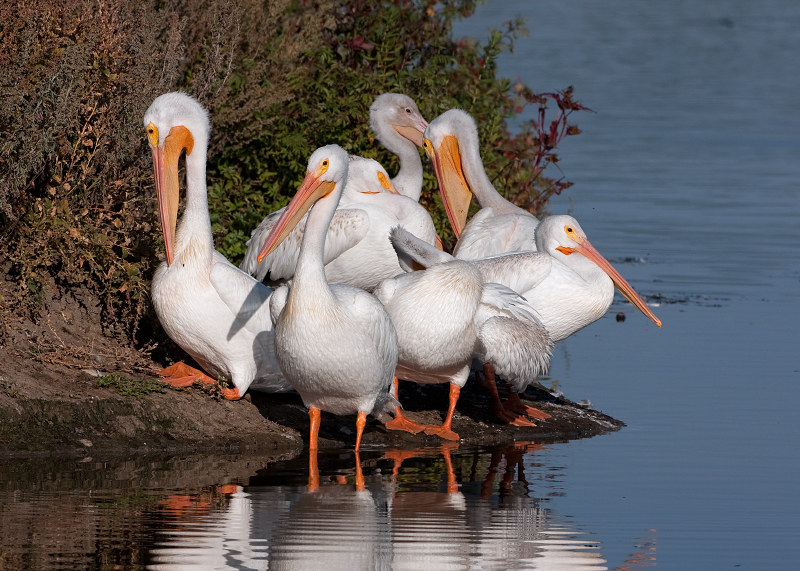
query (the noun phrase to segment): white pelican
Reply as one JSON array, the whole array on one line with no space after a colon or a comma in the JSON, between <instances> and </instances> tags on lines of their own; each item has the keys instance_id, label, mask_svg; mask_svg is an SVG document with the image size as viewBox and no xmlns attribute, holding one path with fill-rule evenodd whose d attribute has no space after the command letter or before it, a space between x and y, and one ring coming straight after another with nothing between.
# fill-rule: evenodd
<instances>
[{"instance_id":1,"label":"white pelican","mask_svg":"<svg viewBox=\"0 0 800 571\"><path fill-rule=\"evenodd\" d=\"M628 283L592 245L576 220L568 215L555 215L544 218L536 230L537 252L519 252L473 261L485 279L506 285L523 296L534 309L555 342L562 340L603 316L612 303L614 286L638 309L661 328L661 322Z\"/></svg>"},{"instance_id":2,"label":"white pelican","mask_svg":"<svg viewBox=\"0 0 800 571\"><path fill-rule=\"evenodd\" d=\"M224 391L226 398L239 399L251 387L271 392L291 391L291 387L281 372L274 354L272 327L266 302L272 291L231 264L214 249L207 200L206 175L206 156L210 125L206 109L184 93L168 93L157 98L144 115L144 124L152 152L161 221L167 256L155 273L152 284L152 300L160 322L171 339L187 352L210 374L224 377L233 382L235 388ZM172 383L185 385L201 375L207 383L214 380L180 363L161 372L172 376ZM186 208L176 230L179 197L178 160L184 149L186 153Z\"/></svg>"},{"instance_id":3,"label":"white pelican","mask_svg":"<svg viewBox=\"0 0 800 571\"><path fill-rule=\"evenodd\" d=\"M522 405L518 395L549 369L553 343L545 327L533 314L535 310L518 299L509 309L500 310L495 306L483 303L479 306L474 319L478 327L477 341L473 356L482 364L487 386L493 399L493 409L496 415L506 422L519 426L532 426L530 422L521 417L518 413L543 419L551 416L534 408ZM427 267L452 261L454 257L423 242L401 228L394 228L391 234L392 244L397 252L400 264L407 271L412 271L414 267ZM516 407L508 411L502 404L498 395L495 382L495 372L507 382L511 401Z\"/></svg>"},{"instance_id":4,"label":"white pelican","mask_svg":"<svg viewBox=\"0 0 800 571\"><path fill-rule=\"evenodd\" d=\"M430 215L418 204L423 182L423 169L417 145L422 147L423 133L428 125L412 99L402 94L387 93L376 98L370 109L370 124L380 142L400 158L400 170L393 180L377 161L352 156L345 190L338 209L331 222L325 244L326 277L329 283L345 283L371 292L381 280L402 273L387 238L391 227L400 224L425 241L435 244L438 240ZM293 276L305 221L301 221L293 232L270 255L258 262L257 257L260 246L281 214L280 210L266 217L252 233L240 268L261 280L280 283L288 281Z\"/></svg>"},{"instance_id":5,"label":"white pelican","mask_svg":"<svg viewBox=\"0 0 800 571\"><path fill-rule=\"evenodd\" d=\"M467 381L474 353L483 341L484 325L495 316L519 316L526 312L524 300L508 288L499 284L485 283L476 267L466 261L452 259L429 266L426 270L402 274L382 282L374 292L390 314L398 335L399 351L396 377L420 383L450 383L450 400L446 418L441 426L429 426L424 429L427 434L436 434L448 440L458 440L458 436L451 428L452 418L461 389ZM395 228L392 232L393 237L402 230Z\"/></svg>"},{"instance_id":6,"label":"white pelican","mask_svg":"<svg viewBox=\"0 0 800 571\"><path fill-rule=\"evenodd\" d=\"M558 215L544 218L535 231L537 252L517 252L473 261L485 280L504 284L522 295L528 302L549 333L554 344L604 316L611 304L615 285L632 304L660 327L661 323L634 290L591 244L575 219L570 216ZM536 411L524 406L515 392L510 390L509 400L502 406L510 413L519 412L536 415ZM487 379L495 410L501 418L500 401L488 370Z\"/></svg>"},{"instance_id":7,"label":"white pelican","mask_svg":"<svg viewBox=\"0 0 800 571\"><path fill-rule=\"evenodd\" d=\"M407 95L387 93L377 97L370 108L370 125L376 136L386 149L397 155L400 161L400 169L392 181L396 189L402 194L418 203L420 197L423 183L423 167L417 147L423 147L423 136L428 124L421 114L415 102Z\"/></svg>"},{"instance_id":8,"label":"white pelican","mask_svg":"<svg viewBox=\"0 0 800 571\"><path fill-rule=\"evenodd\" d=\"M534 232L539 222L532 214L508 201L494 188L486 174L481 160L477 126L469 114L459 109L451 109L433 120L426 129L423 147L433 162L446 212L458 240L453 253L456 258L470 260L512 251L536 250ZM474 194L482 209L465 225L471 199Z\"/></svg>"},{"instance_id":9,"label":"white pelican","mask_svg":"<svg viewBox=\"0 0 800 571\"><path fill-rule=\"evenodd\" d=\"M430 244L436 242L436 233L431 217L424 208L415 201L398 193L389 179L387 172L374 160L351 156L347 180L339 205L333 217L327 233L324 256L326 278L329 283L344 283L370 292L384 279L402 272L388 238L390 229L399 224ZM240 268L259 279L280 282L289 280L294 274L305 224L305 218L298 223L284 241L269 255L259 261L258 256L259 249L284 211L283 209L268 216L253 232Z\"/></svg>"},{"instance_id":10,"label":"white pelican","mask_svg":"<svg viewBox=\"0 0 800 571\"><path fill-rule=\"evenodd\" d=\"M386 402L392 400L387 391L391 386L398 355L397 337L389 315L377 299L362 290L343 284L329 285L325 277L323 255L327 229L333 217L346 183L349 158L339 145L329 145L316 150L310 158L305 179L261 248L258 258L263 258L284 239L313 204L307 219L292 287L283 286L277 289L270 300L270 311L275 329L275 347L278 360L286 377L300 394L309 411L311 423L309 443L311 449L316 449L321 409L339 415L358 413L355 450L359 449L367 413L374 411L378 414Z\"/></svg>"}]
</instances>

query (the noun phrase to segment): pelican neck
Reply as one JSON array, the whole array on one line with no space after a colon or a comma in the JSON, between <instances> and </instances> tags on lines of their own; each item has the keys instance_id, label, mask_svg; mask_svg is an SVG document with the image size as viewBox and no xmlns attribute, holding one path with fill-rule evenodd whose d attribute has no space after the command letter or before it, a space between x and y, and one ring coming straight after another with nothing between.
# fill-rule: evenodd
<instances>
[{"instance_id":1,"label":"pelican neck","mask_svg":"<svg viewBox=\"0 0 800 571\"><path fill-rule=\"evenodd\" d=\"M187 180L186 193L186 205L177 230L175 256L179 256L188 246L189 242L202 245L204 250L213 251L213 238L208 206L206 175L206 148L202 146L196 146L191 154L186 156L186 176Z\"/></svg>"}]
</instances>

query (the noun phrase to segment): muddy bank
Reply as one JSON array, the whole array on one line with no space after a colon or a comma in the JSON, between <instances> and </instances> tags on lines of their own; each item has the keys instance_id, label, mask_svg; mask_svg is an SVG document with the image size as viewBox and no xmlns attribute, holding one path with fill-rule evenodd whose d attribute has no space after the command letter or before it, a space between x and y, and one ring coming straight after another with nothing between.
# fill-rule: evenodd
<instances>
[{"instance_id":1,"label":"muddy bank","mask_svg":"<svg viewBox=\"0 0 800 571\"><path fill-rule=\"evenodd\" d=\"M0 454L8 456L53 455L89 456L140 453L223 453L255 451L283 454L297 452L307 446L308 415L298 395L273 395L255 392L236 402L219 399L211 387L174 390L137 396L122 396L117 388L98 388L96 378L85 372L54 366L48 368L34 363L34 371L50 390L47 396L29 395L23 383L16 382L3 370L0 400ZM452 426L465 446L485 446L509 443L517 440L549 442L586 437L617 430L623 425L620 421L562 398L556 398L541 388L531 386L523 397L526 402L553 416L537 422L537 426L520 428L501 424L491 415L489 396L472 380L462 392ZM410 383L401 383L401 399L410 418L422 423L440 423L447 404L448 386L420 386ZM410 448L435 445L441 442L439 437L387 431L376 419L370 419L363 438L363 446ZM319 442L322 448L353 448L355 434L355 416L339 417L323 413ZM69 388L60 395L53 392L54 384Z\"/></svg>"},{"instance_id":2,"label":"muddy bank","mask_svg":"<svg viewBox=\"0 0 800 571\"><path fill-rule=\"evenodd\" d=\"M25 318L9 316L0 348L0 456L62 455L92 457L152 453L183 454L188 453L219 454L251 451L272 454L295 454L307 446L309 417L298 395L272 395L254 392L235 402L222 400L217 386L165 391L152 372L164 366L151 360L150 355L108 335L102 327L101 303L85 291L73 290L47 299L48 312L35 322ZM524 400L553 416L531 428L518 428L499 423L492 414L486 391L471 380L461 393L453 425L465 446L488 446L523 440L543 443L591 436L621 429L623 423L599 412L587 409L535 386L528 389ZM400 397L409 417L421 423L441 423L448 400L448 386L401 383ZM370 418L363 439L363 446L414 448L439 445L439 437L386 431L379 421ZM353 448L355 435L355 417L337 417L323 412L319 446ZM99 386L98 374L135 380L132 393L122 394L120 385ZM188 357L174 346L165 352L180 360ZM150 392L154 385L165 392Z\"/></svg>"}]
</instances>

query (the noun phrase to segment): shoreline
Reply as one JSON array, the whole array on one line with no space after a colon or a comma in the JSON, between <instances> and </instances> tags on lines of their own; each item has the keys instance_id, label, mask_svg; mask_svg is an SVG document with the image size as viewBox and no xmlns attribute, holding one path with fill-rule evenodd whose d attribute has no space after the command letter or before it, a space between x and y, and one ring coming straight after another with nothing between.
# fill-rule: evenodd
<instances>
[{"instance_id":1,"label":"shoreline","mask_svg":"<svg viewBox=\"0 0 800 571\"><path fill-rule=\"evenodd\" d=\"M224 454L250 452L298 453L307 448L309 418L298 394L247 393L240 401L220 400L211 390L195 387L137 396L123 396L114 388L96 388L90 375L63 367L53 367L50 372L75 391L67 394L54 393L44 397L10 396L8 389L0 394L0 457L109 457L133 454ZM539 386L533 385L522 395L524 401L552 415L548 420L536 420L537 427L516 427L500 423L492 416L489 395L471 379L462 392L453 421L453 428L461 438L459 445L471 447L488 447L523 441L549 443L589 437L620 430L624 423L600 412L582 406L562 397L555 397ZM441 423L447 402L447 385L419 385L401 381L401 399L407 416L420 423ZM380 422L370 417L362 441L362 447L410 449L448 444L439 437L386 430ZM355 415L340 417L323 413L320 431L320 449L353 449L355 434ZM9 386L7 372L0 378Z\"/></svg>"}]
</instances>

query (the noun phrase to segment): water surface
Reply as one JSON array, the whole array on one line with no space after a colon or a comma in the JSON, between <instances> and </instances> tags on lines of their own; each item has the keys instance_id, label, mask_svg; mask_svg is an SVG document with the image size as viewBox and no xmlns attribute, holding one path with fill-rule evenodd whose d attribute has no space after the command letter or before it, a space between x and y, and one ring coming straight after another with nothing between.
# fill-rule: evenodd
<instances>
[{"instance_id":1,"label":"water surface","mask_svg":"<svg viewBox=\"0 0 800 571\"><path fill-rule=\"evenodd\" d=\"M584 132L564 142L561 166L575 186L551 203L551 212L574 214L596 247L612 260L642 260L618 266L640 292L663 301L654 311L665 323L660 331L619 302L605 318L557 346L552 374L568 397L591 400L595 406L629 424L615 435L551 448L552 460L565 467L567 493L553 503L589 526L601 542L606 558L616 566L625 556L630 537L649 527L657 530L659 567L674 569L790 569L798 559L800 502L797 492L799 428L795 421L800 379L797 327L800 304L800 121L796 64L800 59L800 5L786 1L635 2L621 1L590 3L568 0L555 3L491 2L458 29L474 35L521 12L527 16L531 36L517 43L516 55L503 58L501 72L546 92L574 85L578 99L597 113L572 116ZM627 312L624 324L613 320L614 309Z\"/></svg>"}]
</instances>

